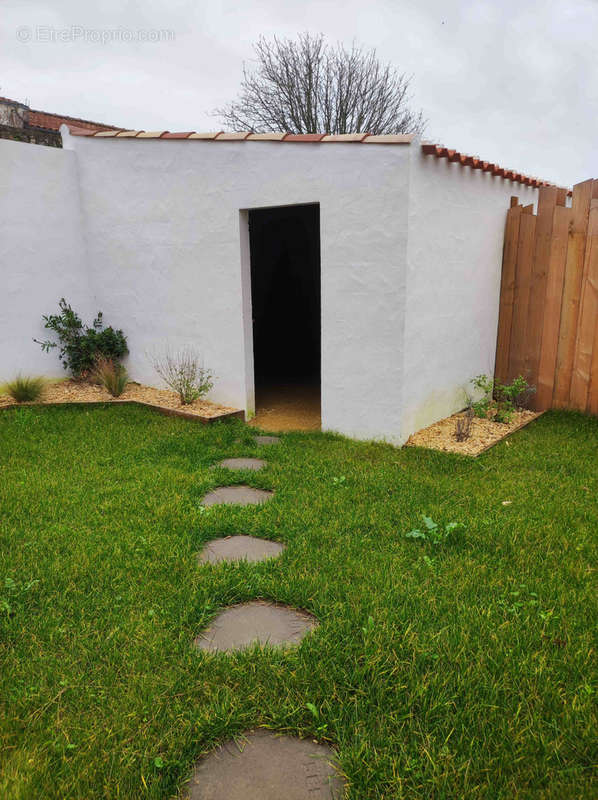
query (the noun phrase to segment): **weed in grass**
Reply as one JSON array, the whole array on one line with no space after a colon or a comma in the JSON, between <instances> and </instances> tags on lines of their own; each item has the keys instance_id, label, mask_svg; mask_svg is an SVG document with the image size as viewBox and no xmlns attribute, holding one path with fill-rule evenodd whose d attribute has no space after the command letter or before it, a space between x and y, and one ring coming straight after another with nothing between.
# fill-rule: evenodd
<instances>
[{"instance_id":1,"label":"weed in grass","mask_svg":"<svg viewBox=\"0 0 598 800\"><path fill-rule=\"evenodd\" d=\"M465 527L464 523L454 522L447 523L442 527L432 519L426 515L422 515L422 519L424 523L424 529L414 529L405 534L405 538L418 539L428 541L434 545L441 545L454 540L457 531L463 531Z\"/></svg>"},{"instance_id":2,"label":"weed in grass","mask_svg":"<svg viewBox=\"0 0 598 800\"><path fill-rule=\"evenodd\" d=\"M24 376L19 374L11 381L7 382L3 388L6 394L10 395L16 402L33 402L40 399L43 394L45 386L45 381L43 377Z\"/></svg>"}]
</instances>

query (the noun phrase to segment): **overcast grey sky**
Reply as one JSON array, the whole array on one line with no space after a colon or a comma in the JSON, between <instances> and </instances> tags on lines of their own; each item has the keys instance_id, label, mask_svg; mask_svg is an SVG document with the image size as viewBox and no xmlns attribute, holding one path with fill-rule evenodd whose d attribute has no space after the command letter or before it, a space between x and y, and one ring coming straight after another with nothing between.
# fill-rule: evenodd
<instances>
[{"instance_id":1,"label":"overcast grey sky","mask_svg":"<svg viewBox=\"0 0 598 800\"><path fill-rule=\"evenodd\" d=\"M219 127L210 112L235 96L240 80L243 61L252 59L252 44L260 34L290 36L305 30L350 44L352 40L377 49L380 58L413 75L414 105L422 108L429 121L425 138L566 186L598 174L598 0L242 0L209 0L101 0L96 7L81 0L0 0L0 95L28 101L32 107L131 128L182 130L212 130ZM126 41L140 36L159 41Z\"/></svg>"}]
</instances>

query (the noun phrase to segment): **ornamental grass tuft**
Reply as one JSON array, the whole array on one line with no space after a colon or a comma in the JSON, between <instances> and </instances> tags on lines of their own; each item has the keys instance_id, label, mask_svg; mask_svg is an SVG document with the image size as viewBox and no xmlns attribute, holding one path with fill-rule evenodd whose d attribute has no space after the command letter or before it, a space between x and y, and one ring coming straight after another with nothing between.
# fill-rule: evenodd
<instances>
[{"instance_id":1,"label":"ornamental grass tuft","mask_svg":"<svg viewBox=\"0 0 598 800\"><path fill-rule=\"evenodd\" d=\"M13 380L6 383L3 390L12 397L17 403L28 402L32 402L38 400L42 397L45 386L45 381L43 377L35 376L24 376L19 373Z\"/></svg>"}]
</instances>

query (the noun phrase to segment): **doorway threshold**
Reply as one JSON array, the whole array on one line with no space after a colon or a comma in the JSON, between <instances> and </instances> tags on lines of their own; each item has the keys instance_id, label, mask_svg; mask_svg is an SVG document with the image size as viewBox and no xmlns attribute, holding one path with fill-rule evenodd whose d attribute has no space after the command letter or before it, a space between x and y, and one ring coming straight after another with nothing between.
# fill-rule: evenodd
<instances>
[{"instance_id":1,"label":"doorway threshold","mask_svg":"<svg viewBox=\"0 0 598 800\"><path fill-rule=\"evenodd\" d=\"M321 417L320 388L319 384L283 383L262 386L257 390L256 403L256 416L250 421L251 425L270 431L314 431L321 430Z\"/></svg>"}]
</instances>

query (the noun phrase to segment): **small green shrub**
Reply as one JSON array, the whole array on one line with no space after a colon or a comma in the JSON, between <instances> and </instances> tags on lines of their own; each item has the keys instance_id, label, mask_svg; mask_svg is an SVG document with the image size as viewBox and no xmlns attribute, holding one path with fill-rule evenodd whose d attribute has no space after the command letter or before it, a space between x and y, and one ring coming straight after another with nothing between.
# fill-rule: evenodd
<instances>
[{"instance_id":1,"label":"small green shrub","mask_svg":"<svg viewBox=\"0 0 598 800\"><path fill-rule=\"evenodd\" d=\"M493 378L483 374L475 377L471 382L477 391L482 393L482 397L472 405L475 415L480 418L490 419L498 423L507 424L511 422L515 410L521 406L527 396L535 391L522 376L518 376L512 383L508 384L495 383Z\"/></svg>"},{"instance_id":2,"label":"small green shrub","mask_svg":"<svg viewBox=\"0 0 598 800\"><path fill-rule=\"evenodd\" d=\"M4 388L6 392L17 402L30 402L38 400L42 396L45 384L44 378L36 377L17 375L15 379L7 383Z\"/></svg>"},{"instance_id":3,"label":"small green shrub","mask_svg":"<svg viewBox=\"0 0 598 800\"><path fill-rule=\"evenodd\" d=\"M81 319L63 297L59 302L60 314L43 316L46 328L55 332L59 340L59 344L49 340L44 341L34 340L46 352L60 345L59 356L65 369L70 371L75 378L85 377L93 372L97 358L102 357L117 362L128 353L127 342L122 330L116 330L111 327L104 327L102 312L99 311L90 328L84 325Z\"/></svg>"},{"instance_id":4,"label":"small green shrub","mask_svg":"<svg viewBox=\"0 0 598 800\"><path fill-rule=\"evenodd\" d=\"M104 387L113 397L119 397L127 386L129 379L128 375L125 369L122 365L100 355L96 360L96 366L93 374L98 383Z\"/></svg>"},{"instance_id":5,"label":"small green shrub","mask_svg":"<svg viewBox=\"0 0 598 800\"><path fill-rule=\"evenodd\" d=\"M434 545L446 544L449 540L454 539L454 535L456 531L461 531L465 529L465 524L457 522L451 522L447 523L442 527L432 519L426 515L422 515L422 519L424 523L424 529L414 529L405 534L405 538L418 539L428 541Z\"/></svg>"}]
</instances>

